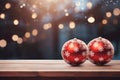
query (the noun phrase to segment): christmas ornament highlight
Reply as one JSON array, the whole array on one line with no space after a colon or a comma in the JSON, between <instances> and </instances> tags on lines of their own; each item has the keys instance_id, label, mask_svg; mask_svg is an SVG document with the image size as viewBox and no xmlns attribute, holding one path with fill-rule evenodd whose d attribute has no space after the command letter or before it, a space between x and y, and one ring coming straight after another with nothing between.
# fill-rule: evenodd
<instances>
[{"instance_id":1,"label":"christmas ornament highlight","mask_svg":"<svg viewBox=\"0 0 120 80\"><path fill-rule=\"evenodd\" d=\"M65 42L62 48L61 53L63 60L67 63L73 66L78 66L86 61L88 49L87 50L87 45L81 40L75 38L70 40L66 42Z\"/></svg>"},{"instance_id":2,"label":"christmas ornament highlight","mask_svg":"<svg viewBox=\"0 0 120 80\"><path fill-rule=\"evenodd\" d=\"M89 42L88 45L89 52L88 53L88 59L93 63L97 65L103 65L111 61L113 56L114 56L114 48L110 41L104 38L100 37L98 38L96 38Z\"/></svg>"}]
</instances>

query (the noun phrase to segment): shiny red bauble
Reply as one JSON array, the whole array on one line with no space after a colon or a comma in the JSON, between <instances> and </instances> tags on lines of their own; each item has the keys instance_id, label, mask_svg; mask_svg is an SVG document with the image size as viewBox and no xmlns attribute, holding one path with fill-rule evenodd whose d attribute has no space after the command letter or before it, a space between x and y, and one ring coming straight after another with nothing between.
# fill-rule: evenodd
<instances>
[{"instance_id":1,"label":"shiny red bauble","mask_svg":"<svg viewBox=\"0 0 120 80\"><path fill-rule=\"evenodd\" d=\"M88 45L88 51L89 49L88 55L88 59L93 63L97 65L103 65L111 61L111 60L114 55L114 50L113 46L110 41L104 38L100 37L98 38L96 38L89 42Z\"/></svg>"},{"instance_id":2,"label":"shiny red bauble","mask_svg":"<svg viewBox=\"0 0 120 80\"><path fill-rule=\"evenodd\" d=\"M83 63L83 61L84 63L87 57L87 50L88 52L87 46L83 41L75 38L70 40L66 42L65 42L62 48L61 53L63 60L67 63L73 66L77 66Z\"/></svg>"}]
</instances>

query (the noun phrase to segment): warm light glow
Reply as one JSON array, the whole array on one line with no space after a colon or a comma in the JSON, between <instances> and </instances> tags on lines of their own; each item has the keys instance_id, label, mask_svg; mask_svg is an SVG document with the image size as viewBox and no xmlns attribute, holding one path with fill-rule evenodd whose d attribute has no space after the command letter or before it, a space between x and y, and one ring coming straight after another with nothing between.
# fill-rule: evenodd
<instances>
[{"instance_id":1,"label":"warm light glow","mask_svg":"<svg viewBox=\"0 0 120 80\"><path fill-rule=\"evenodd\" d=\"M12 37L12 39L13 41L17 41L18 39L18 35L14 34Z\"/></svg>"},{"instance_id":2,"label":"warm light glow","mask_svg":"<svg viewBox=\"0 0 120 80\"><path fill-rule=\"evenodd\" d=\"M73 43L70 43L69 48L72 49L75 47Z\"/></svg>"},{"instance_id":3,"label":"warm light glow","mask_svg":"<svg viewBox=\"0 0 120 80\"><path fill-rule=\"evenodd\" d=\"M21 6L20 4L20 8L23 8L22 4Z\"/></svg>"},{"instance_id":4,"label":"warm light glow","mask_svg":"<svg viewBox=\"0 0 120 80\"><path fill-rule=\"evenodd\" d=\"M119 8L115 8L113 11L113 13L115 16L119 16L120 14L120 9Z\"/></svg>"},{"instance_id":5,"label":"warm light glow","mask_svg":"<svg viewBox=\"0 0 120 80\"><path fill-rule=\"evenodd\" d=\"M21 6L20 4L20 8L22 8L26 6L26 4L24 2Z\"/></svg>"},{"instance_id":6,"label":"warm light glow","mask_svg":"<svg viewBox=\"0 0 120 80\"><path fill-rule=\"evenodd\" d=\"M37 7L34 3L32 6L33 8L37 8Z\"/></svg>"},{"instance_id":7,"label":"warm light glow","mask_svg":"<svg viewBox=\"0 0 120 80\"><path fill-rule=\"evenodd\" d=\"M64 9L64 12L67 12L67 9Z\"/></svg>"},{"instance_id":8,"label":"warm light glow","mask_svg":"<svg viewBox=\"0 0 120 80\"><path fill-rule=\"evenodd\" d=\"M98 42L95 42L93 45L93 49L96 50L103 51L103 44Z\"/></svg>"},{"instance_id":9,"label":"warm light glow","mask_svg":"<svg viewBox=\"0 0 120 80\"><path fill-rule=\"evenodd\" d=\"M70 29L74 29L76 25L75 22L71 21L69 24Z\"/></svg>"},{"instance_id":10,"label":"warm light glow","mask_svg":"<svg viewBox=\"0 0 120 80\"><path fill-rule=\"evenodd\" d=\"M111 17L112 16L111 12L106 12L106 17Z\"/></svg>"},{"instance_id":11,"label":"warm light glow","mask_svg":"<svg viewBox=\"0 0 120 80\"><path fill-rule=\"evenodd\" d=\"M49 23L47 24L48 28L51 28L53 26L51 25L53 24Z\"/></svg>"},{"instance_id":12,"label":"warm light glow","mask_svg":"<svg viewBox=\"0 0 120 80\"><path fill-rule=\"evenodd\" d=\"M16 18L13 22L14 25L18 25L19 23L19 22Z\"/></svg>"},{"instance_id":13,"label":"warm light glow","mask_svg":"<svg viewBox=\"0 0 120 80\"><path fill-rule=\"evenodd\" d=\"M56 2L58 0L45 0L50 3L52 2Z\"/></svg>"},{"instance_id":14,"label":"warm light glow","mask_svg":"<svg viewBox=\"0 0 120 80\"><path fill-rule=\"evenodd\" d=\"M107 24L109 22L105 19L103 19L102 22L102 24Z\"/></svg>"},{"instance_id":15,"label":"warm light glow","mask_svg":"<svg viewBox=\"0 0 120 80\"><path fill-rule=\"evenodd\" d=\"M3 13L1 13L0 16L1 19L5 19L5 14Z\"/></svg>"},{"instance_id":16,"label":"warm light glow","mask_svg":"<svg viewBox=\"0 0 120 80\"><path fill-rule=\"evenodd\" d=\"M45 24L43 25L43 29L46 30L50 29L52 26L52 24L50 23Z\"/></svg>"},{"instance_id":17,"label":"warm light glow","mask_svg":"<svg viewBox=\"0 0 120 80\"><path fill-rule=\"evenodd\" d=\"M30 32L26 32L25 35L26 38L30 38L31 34L30 36Z\"/></svg>"},{"instance_id":18,"label":"warm light glow","mask_svg":"<svg viewBox=\"0 0 120 80\"><path fill-rule=\"evenodd\" d=\"M80 2L76 2L75 4L76 6L80 6Z\"/></svg>"},{"instance_id":19,"label":"warm light glow","mask_svg":"<svg viewBox=\"0 0 120 80\"><path fill-rule=\"evenodd\" d=\"M78 13L80 11L78 7L75 7L74 9L75 13Z\"/></svg>"},{"instance_id":20,"label":"warm light glow","mask_svg":"<svg viewBox=\"0 0 120 80\"><path fill-rule=\"evenodd\" d=\"M97 42L93 44L94 49L95 48L97 48L101 45Z\"/></svg>"},{"instance_id":21,"label":"warm light glow","mask_svg":"<svg viewBox=\"0 0 120 80\"><path fill-rule=\"evenodd\" d=\"M20 4L20 8L23 8L22 4L21 6Z\"/></svg>"},{"instance_id":22,"label":"warm light glow","mask_svg":"<svg viewBox=\"0 0 120 80\"><path fill-rule=\"evenodd\" d=\"M44 30L48 30L48 26L45 24L44 23L43 28Z\"/></svg>"},{"instance_id":23,"label":"warm light glow","mask_svg":"<svg viewBox=\"0 0 120 80\"><path fill-rule=\"evenodd\" d=\"M69 16L69 13L65 13L65 16Z\"/></svg>"},{"instance_id":24,"label":"warm light glow","mask_svg":"<svg viewBox=\"0 0 120 80\"><path fill-rule=\"evenodd\" d=\"M23 39L19 37L17 41L18 44L22 44L23 43Z\"/></svg>"},{"instance_id":25,"label":"warm light glow","mask_svg":"<svg viewBox=\"0 0 120 80\"><path fill-rule=\"evenodd\" d=\"M36 19L37 17L37 13L33 13L32 15L32 19Z\"/></svg>"},{"instance_id":26,"label":"warm light glow","mask_svg":"<svg viewBox=\"0 0 120 80\"><path fill-rule=\"evenodd\" d=\"M64 25L63 24L59 24L58 27L59 29L63 29L64 27Z\"/></svg>"},{"instance_id":27,"label":"warm light glow","mask_svg":"<svg viewBox=\"0 0 120 80\"><path fill-rule=\"evenodd\" d=\"M95 18L93 17L89 17L88 20L89 23L94 23L95 22Z\"/></svg>"},{"instance_id":28,"label":"warm light glow","mask_svg":"<svg viewBox=\"0 0 120 80\"><path fill-rule=\"evenodd\" d=\"M0 47L2 47L3 48L7 46L7 41L3 39L1 40L0 41Z\"/></svg>"},{"instance_id":29,"label":"warm light glow","mask_svg":"<svg viewBox=\"0 0 120 80\"><path fill-rule=\"evenodd\" d=\"M38 34L38 30L37 29L33 29L32 34L33 36L37 36Z\"/></svg>"},{"instance_id":30,"label":"warm light glow","mask_svg":"<svg viewBox=\"0 0 120 80\"><path fill-rule=\"evenodd\" d=\"M90 9L92 9L93 5L95 5L96 1L88 0L73 0L75 4L74 8L75 12L85 12ZM97 2L99 2L98 0Z\"/></svg>"},{"instance_id":31,"label":"warm light glow","mask_svg":"<svg viewBox=\"0 0 120 80\"><path fill-rule=\"evenodd\" d=\"M91 9L93 5L91 4L93 3L89 2L87 4L87 8L90 9Z\"/></svg>"},{"instance_id":32,"label":"warm light glow","mask_svg":"<svg viewBox=\"0 0 120 80\"><path fill-rule=\"evenodd\" d=\"M6 9L10 9L11 8L11 4L10 3L6 3L5 6Z\"/></svg>"}]
</instances>

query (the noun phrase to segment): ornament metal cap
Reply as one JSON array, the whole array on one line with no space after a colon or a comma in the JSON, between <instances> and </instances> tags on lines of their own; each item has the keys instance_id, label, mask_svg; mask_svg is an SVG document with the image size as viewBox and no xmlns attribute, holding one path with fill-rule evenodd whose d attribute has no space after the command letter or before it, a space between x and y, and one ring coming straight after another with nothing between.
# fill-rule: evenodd
<instances>
[{"instance_id":1,"label":"ornament metal cap","mask_svg":"<svg viewBox=\"0 0 120 80\"><path fill-rule=\"evenodd\" d=\"M77 38L72 38L75 40L77 40Z\"/></svg>"},{"instance_id":2,"label":"ornament metal cap","mask_svg":"<svg viewBox=\"0 0 120 80\"><path fill-rule=\"evenodd\" d=\"M101 35L99 38L98 36L99 40L103 40L102 39Z\"/></svg>"}]
</instances>

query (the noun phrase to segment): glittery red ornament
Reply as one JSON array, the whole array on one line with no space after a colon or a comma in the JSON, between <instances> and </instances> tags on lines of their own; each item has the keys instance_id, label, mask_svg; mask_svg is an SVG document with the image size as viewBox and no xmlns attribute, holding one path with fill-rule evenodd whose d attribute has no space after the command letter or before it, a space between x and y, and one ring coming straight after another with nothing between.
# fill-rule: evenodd
<instances>
[{"instance_id":1,"label":"glittery red ornament","mask_svg":"<svg viewBox=\"0 0 120 80\"><path fill-rule=\"evenodd\" d=\"M62 48L61 54L63 59L64 59L64 61L73 66L77 66L83 63L83 61L84 63L87 57L87 50L88 52L87 46L84 42L78 39L74 38L75 39L72 39L66 42L65 43Z\"/></svg>"},{"instance_id":2,"label":"glittery red ornament","mask_svg":"<svg viewBox=\"0 0 120 80\"><path fill-rule=\"evenodd\" d=\"M110 41L104 38L99 37L99 38L94 39L88 43L88 51L89 49L88 55L88 59L93 63L97 65L103 65L111 61L112 58L114 54L114 50L113 46Z\"/></svg>"}]
</instances>

